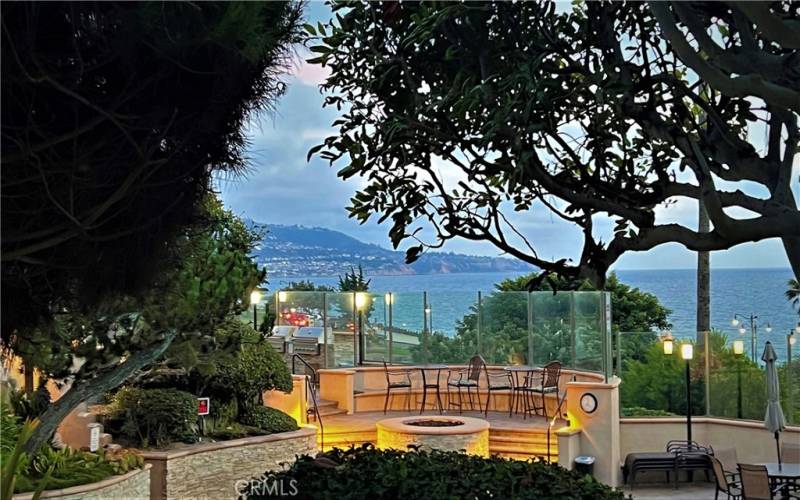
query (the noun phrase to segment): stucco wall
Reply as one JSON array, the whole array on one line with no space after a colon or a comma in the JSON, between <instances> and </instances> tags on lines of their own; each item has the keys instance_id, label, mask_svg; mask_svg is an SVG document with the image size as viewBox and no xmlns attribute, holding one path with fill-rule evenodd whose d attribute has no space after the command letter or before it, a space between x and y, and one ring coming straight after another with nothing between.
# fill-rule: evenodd
<instances>
[{"instance_id":1,"label":"stucco wall","mask_svg":"<svg viewBox=\"0 0 800 500\"><path fill-rule=\"evenodd\" d=\"M150 465L146 465L144 469L135 470L123 475L111 477L99 482L58 490L44 491L41 498L71 500L96 500L119 499L148 499L150 495ZM28 500L32 499L32 493L13 495L13 500Z\"/></svg>"},{"instance_id":2,"label":"stucco wall","mask_svg":"<svg viewBox=\"0 0 800 500\"><path fill-rule=\"evenodd\" d=\"M694 417L692 428L693 440L704 445L709 445L715 448L736 448L738 462L745 463L777 462L776 446L773 435L766 431L760 422L701 417ZM662 451L669 440L676 439L686 439L686 423L685 418L658 417L660 418L623 418L620 422L620 454L622 461L629 452ZM782 442L800 443L800 427L788 427L781 435Z\"/></svg>"},{"instance_id":3,"label":"stucco wall","mask_svg":"<svg viewBox=\"0 0 800 500\"><path fill-rule=\"evenodd\" d=\"M292 462L297 455L316 453L316 428L304 427L297 431L264 436L246 438L216 443L201 444L175 451L145 453L146 462L154 464L150 498L154 500L165 499L222 499L239 497L236 488L237 482L259 476L268 470L279 470L284 462Z\"/></svg>"}]
</instances>

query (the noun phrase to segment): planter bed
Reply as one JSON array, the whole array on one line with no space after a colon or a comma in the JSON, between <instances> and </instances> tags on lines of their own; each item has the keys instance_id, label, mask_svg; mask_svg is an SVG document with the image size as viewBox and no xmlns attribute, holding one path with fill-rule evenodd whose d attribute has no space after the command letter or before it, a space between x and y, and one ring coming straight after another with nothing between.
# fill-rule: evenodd
<instances>
[{"instance_id":1,"label":"planter bed","mask_svg":"<svg viewBox=\"0 0 800 500\"><path fill-rule=\"evenodd\" d=\"M45 490L40 498L45 498L69 500L102 500L118 498L135 499L146 499L150 497L150 486L151 466L147 463L144 468L135 470L122 475L112 476L101 481L57 490ZM34 493L21 493L13 496L13 500L31 500Z\"/></svg>"},{"instance_id":2,"label":"planter bed","mask_svg":"<svg viewBox=\"0 0 800 500\"><path fill-rule=\"evenodd\" d=\"M280 470L283 462L293 462L297 455L316 454L316 428L305 427L295 431L209 443L201 443L174 450L144 452L145 461L152 466L150 489L150 500L186 498L237 498L237 482L263 474L265 470Z\"/></svg>"}]
</instances>

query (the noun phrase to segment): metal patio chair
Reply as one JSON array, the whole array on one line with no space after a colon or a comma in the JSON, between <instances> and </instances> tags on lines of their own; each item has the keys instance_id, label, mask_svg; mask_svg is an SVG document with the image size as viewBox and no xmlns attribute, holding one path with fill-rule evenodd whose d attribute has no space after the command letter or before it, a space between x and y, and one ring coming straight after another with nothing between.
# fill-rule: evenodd
<instances>
[{"instance_id":1,"label":"metal patio chair","mask_svg":"<svg viewBox=\"0 0 800 500\"><path fill-rule=\"evenodd\" d=\"M410 405L412 384L411 382L409 370L400 370L390 371L385 360L383 362L385 375L387 384L384 408L384 414L386 414L392 390L399 390L406 389L406 404L409 412L411 410L411 403ZM393 382L392 377L396 377ZM399 378L403 376L405 380Z\"/></svg>"},{"instance_id":2,"label":"metal patio chair","mask_svg":"<svg viewBox=\"0 0 800 500\"><path fill-rule=\"evenodd\" d=\"M472 397L472 390L474 387L480 411L482 410L479 392L479 384L481 372L486 365L484 359L479 355L474 355L469 361L468 368L460 370L449 370L447 377L447 393L448 409L454 406L458 407L459 413L463 412L464 401L462 394L462 388L466 388L469 403L471 411L474 407L474 403ZM456 388L458 396L458 403L454 403L451 396L451 388Z\"/></svg>"},{"instance_id":3,"label":"metal patio chair","mask_svg":"<svg viewBox=\"0 0 800 500\"><path fill-rule=\"evenodd\" d=\"M551 361L543 367L541 375L531 375L527 377L523 389L525 396L525 409L522 416L526 418L527 414L539 414L540 409L546 421L548 419L546 399L546 394L556 394L557 405L560 406L559 383L562 364L558 361ZM541 407L536 405L536 395L538 395L541 403Z\"/></svg>"}]
</instances>

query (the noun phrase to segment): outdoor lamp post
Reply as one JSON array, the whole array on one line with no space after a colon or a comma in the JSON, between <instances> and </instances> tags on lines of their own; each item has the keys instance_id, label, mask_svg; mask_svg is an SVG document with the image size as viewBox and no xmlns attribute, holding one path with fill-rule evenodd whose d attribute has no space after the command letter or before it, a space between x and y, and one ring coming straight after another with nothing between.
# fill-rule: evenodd
<instances>
[{"instance_id":1,"label":"outdoor lamp post","mask_svg":"<svg viewBox=\"0 0 800 500\"><path fill-rule=\"evenodd\" d=\"M368 294L364 292L356 292L354 298L354 304L358 314L358 358L359 364L363 364L364 356L363 352L366 344L363 332L363 310L366 306L368 301Z\"/></svg>"},{"instance_id":2,"label":"outdoor lamp post","mask_svg":"<svg viewBox=\"0 0 800 500\"><path fill-rule=\"evenodd\" d=\"M787 374L793 373L794 368L792 364L792 351L794 344L795 346L796 338L795 331L791 331L787 336ZM793 424L794 411L791 411L794 407L794 392L791 386L792 382L792 377L787 375L786 379L787 383L788 406L791 410L788 412L788 418L789 424ZM800 328L800 324L799 323L797 328Z\"/></svg>"},{"instance_id":3,"label":"outdoor lamp post","mask_svg":"<svg viewBox=\"0 0 800 500\"><path fill-rule=\"evenodd\" d=\"M257 331L257 307L262 297L262 293L258 289L254 289L250 294L250 303L253 307L253 328Z\"/></svg>"},{"instance_id":4,"label":"outdoor lamp post","mask_svg":"<svg viewBox=\"0 0 800 500\"><path fill-rule=\"evenodd\" d=\"M739 333L744 335L745 331L744 325L739 326L742 320L749 321L751 334L751 356L754 361L757 361L757 342L758 316L753 313L746 315L735 313L733 316L731 323L734 327L740 326ZM768 335L772 330L771 324L767 323L765 330Z\"/></svg>"},{"instance_id":5,"label":"outdoor lamp post","mask_svg":"<svg viewBox=\"0 0 800 500\"><path fill-rule=\"evenodd\" d=\"M743 418L742 407L741 372L741 357L744 351L744 340L735 340L733 343L733 349L737 362L737 418L741 419Z\"/></svg>"},{"instance_id":6,"label":"outdoor lamp post","mask_svg":"<svg viewBox=\"0 0 800 500\"><path fill-rule=\"evenodd\" d=\"M394 298L392 292L387 292L384 297L385 301L384 314L384 332L388 345L388 355L389 363L392 364L393 346L392 319L392 307ZM388 323L387 320L387 310L388 312Z\"/></svg>"},{"instance_id":7,"label":"outdoor lamp post","mask_svg":"<svg viewBox=\"0 0 800 500\"><path fill-rule=\"evenodd\" d=\"M692 425L691 421L692 413L691 388L690 369L690 362L693 358L693 344L687 342L681 345L681 356L686 362L685 366L686 384L687 406L687 441L692 442Z\"/></svg>"},{"instance_id":8,"label":"outdoor lamp post","mask_svg":"<svg viewBox=\"0 0 800 500\"><path fill-rule=\"evenodd\" d=\"M429 304L424 310L425 314L427 317L427 322L428 328L430 332L433 332L432 315L432 310Z\"/></svg>"}]
</instances>

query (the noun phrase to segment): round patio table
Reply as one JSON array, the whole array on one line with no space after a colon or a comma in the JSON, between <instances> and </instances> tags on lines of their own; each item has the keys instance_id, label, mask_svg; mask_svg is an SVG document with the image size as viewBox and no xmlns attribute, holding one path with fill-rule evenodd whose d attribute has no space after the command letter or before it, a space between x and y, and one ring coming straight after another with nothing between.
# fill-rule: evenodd
<instances>
[{"instance_id":1,"label":"round patio table","mask_svg":"<svg viewBox=\"0 0 800 500\"><path fill-rule=\"evenodd\" d=\"M420 409L420 415L424 411L425 407L428 389L435 389L436 399L434 403L434 409L438 404L439 413L443 414L443 406L441 401L440 388L440 379L441 371L448 369L448 366L443 364L425 364L412 367L411 369L416 369L420 371L422 378L423 397ZM428 382L426 372L430 371L436 371L435 382Z\"/></svg>"},{"instance_id":2,"label":"round patio table","mask_svg":"<svg viewBox=\"0 0 800 500\"><path fill-rule=\"evenodd\" d=\"M525 381L529 375L536 371L540 370L540 368L530 365L514 365L504 367L503 370L510 373L512 382L512 391L513 399L510 410L519 414L520 402L520 398L525 386Z\"/></svg>"}]
</instances>

